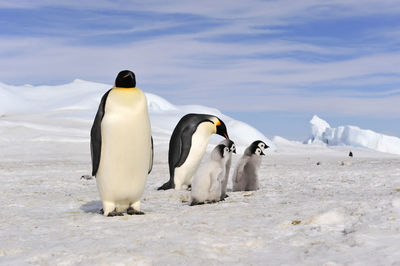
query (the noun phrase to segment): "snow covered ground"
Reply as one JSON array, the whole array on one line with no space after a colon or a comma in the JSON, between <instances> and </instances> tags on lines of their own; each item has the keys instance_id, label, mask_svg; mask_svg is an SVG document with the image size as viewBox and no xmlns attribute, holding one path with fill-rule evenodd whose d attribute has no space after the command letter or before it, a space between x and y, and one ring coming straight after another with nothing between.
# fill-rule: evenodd
<instances>
[{"instance_id":1,"label":"snow covered ground","mask_svg":"<svg viewBox=\"0 0 400 266\"><path fill-rule=\"evenodd\" d=\"M92 109L82 110L75 108L45 108L19 114L6 114L0 117L0 202L3 207L0 212L0 265L7 265L138 265L252 265L400 265L400 156L353 147L354 158L348 158L349 146L330 147L312 144L304 145L277 137L273 140L277 149L267 153L260 170L260 190L255 192L228 192L229 196L225 202L189 207L189 191L156 191L157 187L168 179L167 149L169 129L160 124L155 129L155 157L153 170L148 178L142 201L143 216L104 217L98 213L101 207L95 179L81 179L81 175L89 175L91 168L88 136L93 116ZM175 113L171 108L151 115L152 123L158 125L156 119L166 121L180 112ZM234 127L235 123L247 128L246 124L232 119L231 129L239 134L241 130ZM238 161L241 151L233 159L233 166Z\"/></svg>"}]
</instances>

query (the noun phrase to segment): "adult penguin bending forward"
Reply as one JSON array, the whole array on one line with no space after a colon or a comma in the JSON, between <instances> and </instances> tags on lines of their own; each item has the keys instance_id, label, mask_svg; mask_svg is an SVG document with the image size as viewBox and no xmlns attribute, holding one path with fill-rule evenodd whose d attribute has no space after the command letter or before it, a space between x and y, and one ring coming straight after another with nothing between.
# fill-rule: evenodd
<instances>
[{"instance_id":1,"label":"adult penguin bending forward","mask_svg":"<svg viewBox=\"0 0 400 266\"><path fill-rule=\"evenodd\" d=\"M121 212L127 210L127 214L144 214L140 210L140 199L144 189L147 176L152 167L153 153L151 130L147 107L147 101L144 93L136 87L135 74L127 69L119 73L115 81L115 86L102 97L91 131L91 143L92 175L96 176L97 186L101 197L103 208L103 215L108 216L124 215Z\"/></svg>"},{"instance_id":2,"label":"adult penguin bending forward","mask_svg":"<svg viewBox=\"0 0 400 266\"><path fill-rule=\"evenodd\" d=\"M179 121L172 134L169 144L169 152L168 156L170 180L157 189L160 190L165 190L173 188L178 189L183 189L190 185L194 174L198 168L207 146L209 139L212 134L217 134L229 139L226 127L223 121L216 116L205 114L187 114Z\"/></svg>"}]
</instances>

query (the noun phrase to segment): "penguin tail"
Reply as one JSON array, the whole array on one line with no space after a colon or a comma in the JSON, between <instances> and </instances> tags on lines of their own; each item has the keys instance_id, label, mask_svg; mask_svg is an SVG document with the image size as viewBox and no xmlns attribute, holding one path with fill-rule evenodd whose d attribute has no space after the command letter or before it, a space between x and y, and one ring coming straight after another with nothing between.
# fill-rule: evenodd
<instances>
[{"instance_id":1,"label":"penguin tail","mask_svg":"<svg viewBox=\"0 0 400 266\"><path fill-rule=\"evenodd\" d=\"M167 182L162 185L162 186L157 189L158 190L166 190L171 189L173 188L170 181L167 181Z\"/></svg>"}]
</instances>

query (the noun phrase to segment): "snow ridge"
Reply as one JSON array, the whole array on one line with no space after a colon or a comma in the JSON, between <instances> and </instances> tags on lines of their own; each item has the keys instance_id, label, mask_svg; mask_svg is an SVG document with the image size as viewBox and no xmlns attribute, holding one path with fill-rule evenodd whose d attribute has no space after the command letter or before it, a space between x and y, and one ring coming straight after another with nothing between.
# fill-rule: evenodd
<instances>
[{"instance_id":1,"label":"snow ridge","mask_svg":"<svg viewBox=\"0 0 400 266\"><path fill-rule=\"evenodd\" d=\"M103 94L113 86L107 84L97 83L77 79L68 84L53 86L35 86L29 85L17 86L13 86L0 83L0 116L7 114L21 114L32 112L54 113L55 112L68 112L68 116L83 119L90 123L93 119L98 107L98 105ZM181 117L188 113L205 113L215 115L222 119L227 126L230 138L239 146L245 147L256 140L262 140L270 146L272 151L276 149L274 144L259 131L253 127L243 122L234 119L223 114L217 109L199 105L175 105L160 96L150 93L145 93L147 98L150 118L152 125L153 136L167 139L170 135ZM222 139L214 136L211 139L211 143L216 144Z\"/></svg>"}]
</instances>

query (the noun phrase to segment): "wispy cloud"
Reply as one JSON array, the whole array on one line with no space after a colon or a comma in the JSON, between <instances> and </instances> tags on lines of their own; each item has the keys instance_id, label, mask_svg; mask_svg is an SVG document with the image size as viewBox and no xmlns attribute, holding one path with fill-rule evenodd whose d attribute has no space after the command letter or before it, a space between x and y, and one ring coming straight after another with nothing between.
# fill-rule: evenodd
<instances>
[{"instance_id":1,"label":"wispy cloud","mask_svg":"<svg viewBox=\"0 0 400 266\"><path fill-rule=\"evenodd\" d=\"M0 35L0 81L15 84L34 83L47 84L68 82L75 78L111 83L119 70L126 68L136 71L139 86L146 90L157 93L177 103L197 103L210 105L226 110L334 112L339 114L382 115L400 116L397 106L400 77L399 69L400 51L397 46L379 42L380 38L395 44L398 40L400 5L395 1L347 1L343 0L325 1L316 0L302 1L260 1L256 0L236 1L111 1L23 1L0 1L0 13L3 26ZM372 23L384 19L386 24Z\"/></svg>"}]
</instances>

